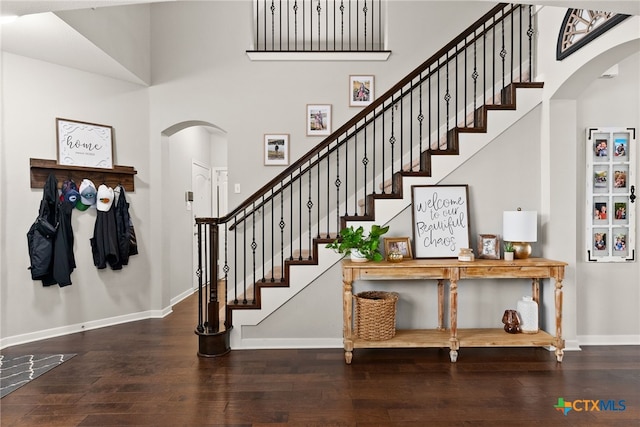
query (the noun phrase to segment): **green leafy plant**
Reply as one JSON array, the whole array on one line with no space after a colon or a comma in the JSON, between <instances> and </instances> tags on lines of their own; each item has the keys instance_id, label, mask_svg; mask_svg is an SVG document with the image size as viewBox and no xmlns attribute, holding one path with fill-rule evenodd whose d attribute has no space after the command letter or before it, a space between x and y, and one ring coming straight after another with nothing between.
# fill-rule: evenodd
<instances>
[{"instance_id":1,"label":"green leafy plant","mask_svg":"<svg viewBox=\"0 0 640 427\"><path fill-rule=\"evenodd\" d=\"M512 242L505 242L504 245L504 251L507 252L515 252L515 250L513 246Z\"/></svg>"},{"instance_id":2,"label":"green leafy plant","mask_svg":"<svg viewBox=\"0 0 640 427\"><path fill-rule=\"evenodd\" d=\"M381 227L378 225L372 225L369 234L365 236L363 226L356 228L352 226L342 229L338 238L332 242L326 245L326 248L333 249L337 252L343 254L349 254L355 250L359 251L363 256L369 260L378 262L383 260L383 256L379 250L380 242L380 237L389 231L389 226Z\"/></svg>"}]
</instances>

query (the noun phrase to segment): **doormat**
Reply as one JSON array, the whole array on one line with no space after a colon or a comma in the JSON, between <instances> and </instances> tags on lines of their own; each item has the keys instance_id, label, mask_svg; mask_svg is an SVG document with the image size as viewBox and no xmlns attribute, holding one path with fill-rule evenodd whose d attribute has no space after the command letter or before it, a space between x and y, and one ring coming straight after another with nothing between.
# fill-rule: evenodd
<instances>
[{"instance_id":1,"label":"doormat","mask_svg":"<svg viewBox=\"0 0 640 427\"><path fill-rule=\"evenodd\" d=\"M10 393L36 378L75 356L77 354L34 354L32 355L8 356L0 355L0 398L4 397Z\"/></svg>"}]
</instances>

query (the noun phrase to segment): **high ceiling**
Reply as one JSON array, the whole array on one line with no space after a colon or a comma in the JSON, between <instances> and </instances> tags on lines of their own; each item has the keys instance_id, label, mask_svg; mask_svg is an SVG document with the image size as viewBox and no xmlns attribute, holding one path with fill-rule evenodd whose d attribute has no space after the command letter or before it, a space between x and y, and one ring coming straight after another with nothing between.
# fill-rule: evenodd
<instances>
[{"instance_id":1,"label":"high ceiling","mask_svg":"<svg viewBox=\"0 0 640 427\"><path fill-rule=\"evenodd\" d=\"M60 12L78 9L86 9L167 2L192 1L230 1L228 0L0 0L0 16L15 15L22 17L11 24L2 25L1 38L2 50L19 55L49 62L144 85L150 84L149 77L131 71L99 48L53 13L45 12ZM610 11L640 16L640 0L625 0L619 1L603 0L520 0L519 3ZM403 0L407 1L430 1L428 0ZM249 2L254 0L232 0Z\"/></svg>"},{"instance_id":2,"label":"high ceiling","mask_svg":"<svg viewBox=\"0 0 640 427\"><path fill-rule=\"evenodd\" d=\"M172 1L185 1L183 0L0 0L0 13L3 15L14 15L21 16L29 14L67 10L95 8L110 6L145 3L154 3ZM640 1L635 0L540 0L522 0L518 3L577 8L612 11L634 15L640 15ZM221 1L219 0L196 0L199 1ZM429 1L427 0L408 0L411 1ZM487 0L477 0L480 1L489 1Z\"/></svg>"}]
</instances>

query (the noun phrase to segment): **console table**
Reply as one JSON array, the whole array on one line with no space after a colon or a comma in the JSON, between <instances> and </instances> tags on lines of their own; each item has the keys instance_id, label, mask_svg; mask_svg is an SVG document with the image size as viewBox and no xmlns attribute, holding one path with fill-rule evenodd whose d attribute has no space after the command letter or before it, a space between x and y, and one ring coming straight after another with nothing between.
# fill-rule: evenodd
<instances>
[{"instance_id":1,"label":"console table","mask_svg":"<svg viewBox=\"0 0 640 427\"><path fill-rule=\"evenodd\" d=\"M355 262L348 260L342 260L343 284L343 333L346 364L351 364L354 348L435 347L450 347L450 360L456 363L459 347L510 346L554 346L557 361L561 362L563 357L564 341L562 337L562 282L566 263L540 258L509 261L482 259L471 262L462 262L455 259L427 259L405 260L399 263L381 262ZM458 281L464 279L487 279L489 278L532 278L532 297L539 304L539 293L540 279L553 278L555 285L555 337L542 330L535 334L508 334L503 328L489 329L457 329ZM423 330L398 330L392 339L381 341L371 341L359 339L353 332L353 282L359 280L428 280L435 279L438 287L438 328ZM444 280L450 281L449 296L449 331L444 324L444 309L445 297ZM500 318L503 313L496 313L496 318Z\"/></svg>"}]
</instances>

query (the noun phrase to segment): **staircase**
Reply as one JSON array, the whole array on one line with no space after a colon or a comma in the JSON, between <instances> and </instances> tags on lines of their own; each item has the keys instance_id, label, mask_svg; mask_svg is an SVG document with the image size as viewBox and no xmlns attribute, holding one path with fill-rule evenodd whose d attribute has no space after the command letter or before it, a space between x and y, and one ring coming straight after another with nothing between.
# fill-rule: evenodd
<instances>
[{"instance_id":1,"label":"staircase","mask_svg":"<svg viewBox=\"0 0 640 427\"><path fill-rule=\"evenodd\" d=\"M215 356L243 346L240 325L256 325L342 258L324 247L350 222L385 224L411 204L411 185L437 183L540 103L541 84L527 81L532 74L532 37L534 32L531 6L499 4L322 142L255 193L229 214L221 218L198 218L200 295L199 320L196 331L200 341L200 356Z\"/></svg>"}]
</instances>

